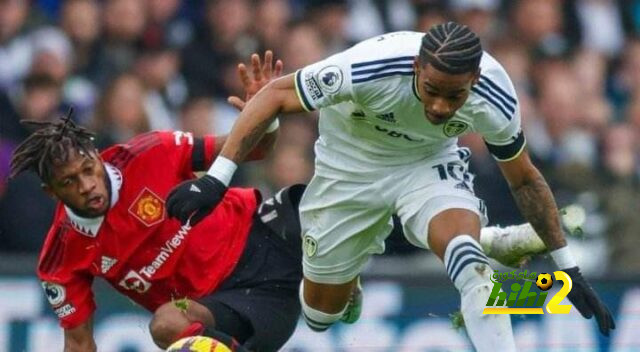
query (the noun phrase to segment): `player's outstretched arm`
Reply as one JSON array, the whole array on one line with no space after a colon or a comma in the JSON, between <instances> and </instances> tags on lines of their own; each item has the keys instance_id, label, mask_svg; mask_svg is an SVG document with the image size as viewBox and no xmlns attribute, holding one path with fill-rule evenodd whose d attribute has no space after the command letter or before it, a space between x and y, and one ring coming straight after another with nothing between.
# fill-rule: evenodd
<instances>
[{"instance_id":1,"label":"player's outstretched arm","mask_svg":"<svg viewBox=\"0 0 640 352\"><path fill-rule=\"evenodd\" d=\"M264 55L263 61L257 53L251 54L251 67L250 71L243 63L238 64L237 69L238 77L242 84L245 95L244 100L236 96L230 96L227 101L241 112L249 101L264 87L271 81L280 77L283 70L283 61L277 60L273 65L273 51L267 50ZM260 160L264 158L273 147L277 139L278 131L278 122L276 118L267 129L262 137L257 144L248 154L245 160ZM228 136L226 135L216 141L216 151L221 150ZM220 144L217 143L220 139Z\"/></svg>"},{"instance_id":2,"label":"player's outstretched arm","mask_svg":"<svg viewBox=\"0 0 640 352\"><path fill-rule=\"evenodd\" d=\"M250 151L254 149L277 115L284 112L300 112L304 111L296 93L294 80L295 76L291 74L271 82L263 88L246 104L227 139L220 153L208 171L206 175L196 180L185 181L173 189L168 196L166 205L169 216L179 219L183 224L195 225L214 209L224 196L238 163L245 159Z\"/></svg>"},{"instance_id":3,"label":"player's outstretched arm","mask_svg":"<svg viewBox=\"0 0 640 352\"><path fill-rule=\"evenodd\" d=\"M606 306L600 299L591 286L581 274L578 266L570 252L561 227L559 212L555 200L547 183L536 167L532 164L527 152L523 151L520 155L513 160L499 163L502 172L509 184L514 198L522 214L531 224L546 245L551 251L551 255L559 268L570 276L574 285L568 296L570 300L583 316L588 319L594 315L602 335L609 336L609 331L616 328L612 315Z\"/></svg>"},{"instance_id":4,"label":"player's outstretched arm","mask_svg":"<svg viewBox=\"0 0 640 352\"><path fill-rule=\"evenodd\" d=\"M84 323L74 328L64 330L64 352L85 352L98 351L93 337L92 317Z\"/></svg>"}]
</instances>

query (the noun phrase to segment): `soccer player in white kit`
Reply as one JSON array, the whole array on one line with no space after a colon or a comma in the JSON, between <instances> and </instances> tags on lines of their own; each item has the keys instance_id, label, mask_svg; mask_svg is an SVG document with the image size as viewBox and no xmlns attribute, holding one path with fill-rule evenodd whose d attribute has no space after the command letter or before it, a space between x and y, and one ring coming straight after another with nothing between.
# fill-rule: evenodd
<instances>
[{"instance_id":1,"label":"soccer player in white kit","mask_svg":"<svg viewBox=\"0 0 640 352\"><path fill-rule=\"evenodd\" d=\"M457 147L457 136L468 133L480 133L497 162L522 213L543 240L559 268L571 276L574 285L568 297L586 319L595 316L601 332L606 335L615 325L607 308L581 274L564 238L555 201L545 180L528 157L515 90L506 72L497 61L482 49L478 37L464 25L449 22L434 26L427 33L407 32L390 33L361 42L353 47L269 84L247 103L218 157L205 177L179 185L169 196L166 206L170 214L185 221L191 214L211 211L222 197L236 168L280 113L320 110L319 127L320 135L315 145L316 158L315 173L300 203L304 258L304 277L300 295L304 318L312 329L322 331L340 319L349 320L360 272L370 256L384 251L384 240L391 231L391 214L400 216L406 238L414 245L431 249L443 262L448 274L461 296L461 309L468 334L475 348L481 351L516 350L509 315L482 315L492 286L489 278L493 272L478 240L481 227L487 222L484 204L473 192L473 177L468 171L469 149Z\"/></svg>"}]
</instances>

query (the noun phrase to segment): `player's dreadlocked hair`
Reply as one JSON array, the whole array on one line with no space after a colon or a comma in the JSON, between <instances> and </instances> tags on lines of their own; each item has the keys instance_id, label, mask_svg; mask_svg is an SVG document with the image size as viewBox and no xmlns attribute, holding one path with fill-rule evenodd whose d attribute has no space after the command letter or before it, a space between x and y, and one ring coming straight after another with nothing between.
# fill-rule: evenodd
<instances>
[{"instance_id":1,"label":"player's dreadlocked hair","mask_svg":"<svg viewBox=\"0 0 640 352\"><path fill-rule=\"evenodd\" d=\"M70 110L68 115L57 121L51 122L45 122L26 120L20 122L38 129L17 147L10 162L11 178L26 170L31 170L37 173L41 180L46 183L51 180L53 167L67 161L72 150L90 157L95 150L93 139L94 134L82 127L77 125L71 120L72 110Z\"/></svg>"},{"instance_id":2,"label":"player's dreadlocked hair","mask_svg":"<svg viewBox=\"0 0 640 352\"><path fill-rule=\"evenodd\" d=\"M480 41L476 34L466 26L453 22L444 23L432 26L428 32L423 36L419 56L419 60L422 65L431 64L437 69L446 73L455 74L474 72L478 69L483 51L481 45Z\"/></svg>"}]
</instances>

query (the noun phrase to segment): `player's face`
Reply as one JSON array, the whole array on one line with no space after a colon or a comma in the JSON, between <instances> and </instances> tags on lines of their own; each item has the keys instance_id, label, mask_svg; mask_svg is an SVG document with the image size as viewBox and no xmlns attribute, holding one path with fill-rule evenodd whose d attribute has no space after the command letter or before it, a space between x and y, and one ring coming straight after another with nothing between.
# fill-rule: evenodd
<instances>
[{"instance_id":1,"label":"player's face","mask_svg":"<svg viewBox=\"0 0 640 352\"><path fill-rule=\"evenodd\" d=\"M451 118L460 107L464 104L468 97L472 86L475 84L479 76L479 72L474 72L459 74L450 74L438 70L431 65L421 65L416 58L414 65L416 76L416 82L418 94L423 103L425 116L427 120L436 125L444 123Z\"/></svg>"},{"instance_id":2,"label":"player's face","mask_svg":"<svg viewBox=\"0 0 640 352\"><path fill-rule=\"evenodd\" d=\"M54 168L52 178L49 184L44 186L46 191L57 198L74 211L77 215L90 218L104 215L109 208L110 200L106 172L102 161L97 153L89 156L72 152L67 162Z\"/></svg>"}]
</instances>

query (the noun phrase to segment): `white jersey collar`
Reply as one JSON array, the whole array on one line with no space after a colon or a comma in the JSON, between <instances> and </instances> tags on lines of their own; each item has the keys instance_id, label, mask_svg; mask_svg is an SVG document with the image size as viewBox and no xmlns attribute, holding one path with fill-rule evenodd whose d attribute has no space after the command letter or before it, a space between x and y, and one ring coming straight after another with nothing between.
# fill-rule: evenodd
<instances>
[{"instance_id":1,"label":"white jersey collar","mask_svg":"<svg viewBox=\"0 0 640 352\"><path fill-rule=\"evenodd\" d=\"M71 224L74 229L84 235L95 238L99 230L104 219L104 216L93 218L88 218L82 217L74 213L70 208L65 205L64 207ZM119 198L119 192L122 186L123 180L122 173L115 167L110 164L105 162L104 165L111 187L110 208L112 208L117 202Z\"/></svg>"}]
</instances>

